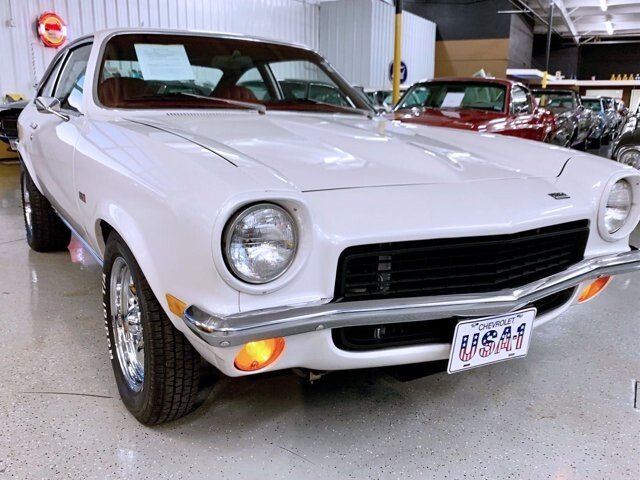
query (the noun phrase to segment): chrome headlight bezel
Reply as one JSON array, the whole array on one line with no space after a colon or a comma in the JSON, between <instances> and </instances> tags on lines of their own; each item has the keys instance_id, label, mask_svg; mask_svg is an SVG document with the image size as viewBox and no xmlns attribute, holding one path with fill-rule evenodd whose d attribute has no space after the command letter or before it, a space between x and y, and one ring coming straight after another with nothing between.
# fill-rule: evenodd
<instances>
[{"instance_id":1,"label":"chrome headlight bezel","mask_svg":"<svg viewBox=\"0 0 640 480\"><path fill-rule=\"evenodd\" d=\"M635 146L621 147L620 149L616 154L616 161L625 165L627 165L640 170L640 162L637 167L636 164L629 163L622 158L625 154L635 153L640 157L640 146Z\"/></svg>"},{"instance_id":2,"label":"chrome headlight bezel","mask_svg":"<svg viewBox=\"0 0 640 480\"><path fill-rule=\"evenodd\" d=\"M267 202L260 202L244 206L235 212L229 219L224 228L222 238L222 255L226 266L229 272L238 280L246 284L258 286L268 284L275 281L284 275L288 271L295 260L298 251L299 235L299 231L298 226L294 217L287 209L275 203ZM280 217L280 219L287 222L287 226L291 228L293 246L291 254L278 270L272 274L265 276L254 273L253 276L247 273L247 269L240 268L238 262L234 260L231 250L234 243L233 239L237 226L248 217L262 210L274 210Z\"/></svg>"},{"instance_id":3,"label":"chrome headlight bezel","mask_svg":"<svg viewBox=\"0 0 640 480\"><path fill-rule=\"evenodd\" d=\"M638 205L638 199L640 192L640 176L630 175L625 172L611 179L604 190L600 202L600 206L598 214L598 229L602 238L608 241L613 242L628 237L635 228L640 218L640 209ZM609 205L614 187L621 182L627 184L629 188L629 199L627 215L621 224L612 228L607 220Z\"/></svg>"}]
</instances>

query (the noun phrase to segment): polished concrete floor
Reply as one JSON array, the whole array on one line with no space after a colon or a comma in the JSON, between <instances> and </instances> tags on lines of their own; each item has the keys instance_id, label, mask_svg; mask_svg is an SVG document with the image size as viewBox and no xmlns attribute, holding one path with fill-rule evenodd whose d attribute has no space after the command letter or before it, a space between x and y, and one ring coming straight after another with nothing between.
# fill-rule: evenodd
<instances>
[{"instance_id":1,"label":"polished concrete floor","mask_svg":"<svg viewBox=\"0 0 640 480\"><path fill-rule=\"evenodd\" d=\"M69 253L45 254L32 253L25 244L18 188L18 167L0 164L0 479L273 479L280 478L303 479L640 479L640 411L634 409L635 382L640 379L639 347L640 276L619 276L603 294L586 306L574 307L561 318L535 331L529 357L456 375L438 374L404 383L379 370L336 373L309 387L288 372L264 378L211 380L199 409L182 420L156 428L141 427L127 412L119 400L107 354L101 310L99 268L73 243Z\"/></svg>"}]
</instances>

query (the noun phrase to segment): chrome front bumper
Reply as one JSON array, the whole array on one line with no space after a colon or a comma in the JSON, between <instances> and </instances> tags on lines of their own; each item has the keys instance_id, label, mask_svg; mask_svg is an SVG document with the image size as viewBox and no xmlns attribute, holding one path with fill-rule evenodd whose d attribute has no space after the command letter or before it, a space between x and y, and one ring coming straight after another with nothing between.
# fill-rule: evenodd
<instances>
[{"instance_id":1,"label":"chrome front bumper","mask_svg":"<svg viewBox=\"0 0 640 480\"><path fill-rule=\"evenodd\" d=\"M220 347L230 347L261 339L294 335L331 328L376 324L431 320L453 316L468 317L478 317L504 314L518 309L532 302L600 276L627 273L640 269L640 251L634 250L624 253L591 258L574 265L567 270L521 287L489 293L388 299L333 303L328 299L312 303L244 312L226 316L219 316L205 312L193 305L184 310L183 320L189 328L210 345Z\"/></svg>"}]
</instances>

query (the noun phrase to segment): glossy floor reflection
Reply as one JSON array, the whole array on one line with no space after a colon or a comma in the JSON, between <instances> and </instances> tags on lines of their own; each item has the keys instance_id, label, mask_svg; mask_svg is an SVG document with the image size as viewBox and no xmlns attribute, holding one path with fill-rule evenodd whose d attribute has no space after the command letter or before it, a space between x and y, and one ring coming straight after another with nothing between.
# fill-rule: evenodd
<instances>
[{"instance_id":1,"label":"glossy floor reflection","mask_svg":"<svg viewBox=\"0 0 640 480\"><path fill-rule=\"evenodd\" d=\"M77 243L70 245L70 253L42 254L30 252L24 240L16 166L0 166L0 479L199 479L203 478L382 479L504 479L640 479L638 441L640 411L634 410L634 382L640 378L640 357L637 344L640 333L640 277L625 276L615 279L608 290L586 307L574 307L564 317L535 330L529 357L456 375L438 374L403 384L379 371L339 372L309 387L287 372L265 378L222 379L203 391L203 404L196 412L175 423L151 429L139 425L122 406L112 377L101 314L100 271Z\"/></svg>"}]
</instances>

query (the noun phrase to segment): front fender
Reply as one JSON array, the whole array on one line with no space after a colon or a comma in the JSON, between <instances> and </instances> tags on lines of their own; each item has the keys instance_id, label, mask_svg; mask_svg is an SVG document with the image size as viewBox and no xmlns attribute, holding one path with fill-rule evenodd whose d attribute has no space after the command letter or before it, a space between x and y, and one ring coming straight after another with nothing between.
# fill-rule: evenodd
<instances>
[{"instance_id":1,"label":"front fender","mask_svg":"<svg viewBox=\"0 0 640 480\"><path fill-rule=\"evenodd\" d=\"M151 257L151 250L149 245L134 219L127 212L122 206L111 204L100 204L97 209L92 245L101 259L105 258L107 238L103 236L103 222L107 224L109 228L121 237L132 253L145 276L154 294L166 312L169 312L166 297L165 285L161 280L161 276L156 265ZM176 328L184 329L183 325L176 322Z\"/></svg>"}]
</instances>

